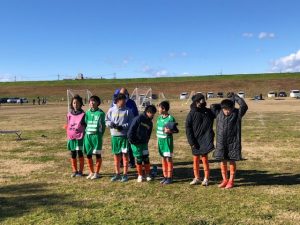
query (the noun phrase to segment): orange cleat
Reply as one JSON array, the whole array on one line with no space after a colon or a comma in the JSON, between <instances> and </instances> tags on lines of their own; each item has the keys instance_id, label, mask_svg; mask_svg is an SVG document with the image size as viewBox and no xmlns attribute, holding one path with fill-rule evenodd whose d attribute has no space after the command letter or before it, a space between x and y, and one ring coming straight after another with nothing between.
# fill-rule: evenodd
<instances>
[{"instance_id":1,"label":"orange cleat","mask_svg":"<svg viewBox=\"0 0 300 225\"><path fill-rule=\"evenodd\" d=\"M218 185L219 188L225 188L227 186L228 182L227 180L223 180L221 184Z\"/></svg>"},{"instance_id":2,"label":"orange cleat","mask_svg":"<svg viewBox=\"0 0 300 225\"><path fill-rule=\"evenodd\" d=\"M225 189L230 189L234 187L234 182L233 181L229 181L226 186Z\"/></svg>"}]
</instances>

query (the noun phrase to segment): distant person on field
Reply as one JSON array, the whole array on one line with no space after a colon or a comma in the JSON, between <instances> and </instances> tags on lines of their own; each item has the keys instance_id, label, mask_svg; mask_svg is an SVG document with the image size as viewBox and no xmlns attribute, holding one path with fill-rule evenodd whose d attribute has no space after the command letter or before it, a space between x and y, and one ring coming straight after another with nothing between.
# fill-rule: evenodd
<instances>
[{"instance_id":1,"label":"distant person on field","mask_svg":"<svg viewBox=\"0 0 300 225\"><path fill-rule=\"evenodd\" d=\"M192 103L190 107L191 109L186 119L186 133L187 139L191 147L193 156L193 162L194 180L189 184L193 185L202 184L204 186L208 186L209 182L209 178L210 172L208 160L208 153L214 150L214 137L213 124L215 116L210 109L206 107L206 101L204 95L200 94L196 94L196 95L192 97ZM200 176L199 169L200 155L202 161L204 172L204 178L201 184Z\"/></svg>"},{"instance_id":2,"label":"distant person on field","mask_svg":"<svg viewBox=\"0 0 300 225\"><path fill-rule=\"evenodd\" d=\"M234 187L234 181L236 170L236 162L242 159L241 151L242 147L241 142L241 125L242 119L248 109L248 107L244 100L237 95L233 93L228 93L228 99L224 99L220 104L215 104L211 105L211 108L216 117L216 149L214 153L214 156L216 159L221 161L221 172L223 180L219 186L221 188L229 189ZM227 173L227 163L229 160L230 172L230 176L228 180ZM235 108L235 102L239 104L239 108Z\"/></svg>"},{"instance_id":3,"label":"distant person on field","mask_svg":"<svg viewBox=\"0 0 300 225\"><path fill-rule=\"evenodd\" d=\"M40 101L41 101L39 96L37 97L38 105L40 105Z\"/></svg>"},{"instance_id":4,"label":"distant person on field","mask_svg":"<svg viewBox=\"0 0 300 225\"><path fill-rule=\"evenodd\" d=\"M106 126L110 128L111 138L111 142L112 152L114 156L115 171L115 175L112 177L111 181L113 182L117 181L126 182L128 181L128 144L127 133L131 123L133 119L133 115L131 110L126 107L126 96L123 94L118 94L115 100L115 105L108 110L105 121L106 121ZM121 157L123 160L123 175L121 178L120 171L120 165Z\"/></svg>"},{"instance_id":5,"label":"distant person on field","mask_svg":"<svg viewBox=\"0 0 300 225\"><path fill-rule=\"evenodd\" d=\"M85 123L87 124L85 132L84 141L84 152L87 157L87 162L89 169L89 174L86 179L97 179L101 177L99 173L101 168L102 162L102 156L101 156L103 141L103 137L105 130L105 113L99 108L101 101L98 96L92 95L89 100L89 105L90 109L86 113L85 119ZM94 155L96 156L96 160L95 169L94 168L93 158L91 157Z\"/></svg>"},{"instance_id":6,"label":"distant person on field","mask_svg":"<svg viewBox=\"0 0 300 225\"><path fill-rule=\"evenodd\" d=\"M35 104L35 99L32 100L33 104L34 106Z\"/></svg>"},{"instance_id":7,"label":"distant person on field","mask_svg":"<svg viewBox=\"0 0 300 225\"><path fill-rule=\"evenodd\" d=\"M145 179L150 182L152 179L150 175L150 166L149 153L148 144L152 131L153 125L152 121L157 110L154 105L150 105L146 107L144 112L138 116L134 118L132 122L127 135L133 154L136 159L136 167L138 175L137 182L141 182ZM144 168L144 175L143 172L143 166Z\"/></svg>"},{"instance_id":8,"label":"distant person on field","mask_svg":"<svg viewBox=\"0 0 300 225\"><path fill-rule=\"evenodd\" d=\"M173 158L172 160L173 154L174 145L173 140L173 133L178 132L177 128L175 124L175 118L171 115L169 113L170 105L168 101L162 101L158 106L158 111L160 115L157 119L156 128L156 133L158 144L158 151L162 159L163 178L161 182L160 183L164 185L167 185L172 183L173 173ZM169 125L171 124L175 125L174 129L170 129Z\"/></svg>"},{"instance_id":9,"label":"distant person on field","mask_svg":"<svg viewBox=\"0 0 300 225\"><path fill-rule=\"evenodd\" d=\"M83 104L82 99L79 95L76 95L72 98L70 106L70 111L67 115L67 136L68 140L67 147L70 152L71 150L71 157L72 173L71 177L80 176L84 175L83 174L84 160L82 149L83 151L83 141L85 126L85 114L83 110L82 109ZM77 162L77 156L78 154L79 162L79 169L78 171Z\"/></svg>"}]
</instances>

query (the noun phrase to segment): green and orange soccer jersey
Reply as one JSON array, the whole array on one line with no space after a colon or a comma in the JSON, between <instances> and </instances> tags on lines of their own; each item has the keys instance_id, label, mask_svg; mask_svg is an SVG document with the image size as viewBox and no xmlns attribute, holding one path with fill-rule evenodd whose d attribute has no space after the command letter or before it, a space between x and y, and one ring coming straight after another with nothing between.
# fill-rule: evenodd
<instances>
[{"instance_id":1,"label":"green and orange soccer jersey","mask_svg":"<svg viewBox=\"0 0 300 225\"><path fill-rule=\"evenodd\" d=\"M158 148L159 154L163 157L172 157L173 149L173 135L171 134L166 134L164 131L165 125L169 122L175 122L175 118L173 116L169 115L166 117L164 118L162 115L158 117L156 127L156 135L158 139Z\"/></svg>"}]
</instances>

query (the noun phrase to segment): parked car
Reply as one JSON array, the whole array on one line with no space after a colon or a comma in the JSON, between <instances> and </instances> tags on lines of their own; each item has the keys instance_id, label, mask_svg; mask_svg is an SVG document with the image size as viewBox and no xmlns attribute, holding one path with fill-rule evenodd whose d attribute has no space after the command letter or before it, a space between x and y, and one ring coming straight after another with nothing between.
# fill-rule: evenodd
<instances>
[{"instance_id":1,"label":"parked car","mask_svg":"<svg viewBox=\"0 0 300 225\"><path fill-rule=\"evenodd\" d=\"M295 98L296 98L300 97L300 91L298 90L291 90L290 93L290 97Z\"/></svg>"},{"instance_id":2,"label":"parked car","mask_svg":"<svg viewBox=\"0 0 300 225\"><path fill-rule=\"evenodd\" d=\"M17 99L17 102L15 103L28 103L29 102L27 98L21 98Z\"/></svg>"},{"instance_id":3,"label":"parked car","mask_svg":"<svg viewBox=\"0 0 300 225\"><path fill-rule=\"evenodd\" d=\"M218 92L216 96L218 98L223 98L224 96L223 92Z\"/></svg>"},{"instance_id":4,"label":"parked car","mask_svg":"<svg viewBox=\"0 0 300 225\"><path fill-rule=\"evenodd\" d=\"M188 92L183 92L181 93L179 99L180 97L180 100L188 99L189 95Z\"/></svg>"},{"instance_id":5,"label":"parked car","mask_svg":"<svg viewBox=\"0 0 300 225\"><path fill-rule=\"evenodd\" d=\"M245 98L245 92L244 91L240 91L236 94L241 98Z\"/></svg>"},{"instance_id":6,"label":"parked car","mask_svg":"<svg viewBox=\"0 0 300 225\"><path fill-rule=\"evenodd\" d=\"M287 93L285 91L281 91L278 93L278 97L287 97Z\"/></svg>"},{"instance_id":7,"label":"parked car","mask_svg":"<svg viewBox=\"0 0 300 225\"><path fill-rule=\"evenodd\" d=\"M0 98L0 103L7 103L7 99L9 98Z\"/></svg>"},{"instance_id":8,"label":"parked car","mask_svg":"<svg viewBox=\"0 0 300 225\"><path fill-rule=\"evenodd\" d=\"M269 99L270 98L274 98L277 97L277 93L274 91L269 91L267 95Z\"/></svg>"},{"instance_id":9,"label":"parked car","mask_svg":"<svg viewBox=\"0 0 300 225\"><path fill-rule=\"evenodd\" d=\"M214 98L214 93L212 92L207 92L207 99L210 98Z\"/></svg>"},{"instance_id":10,"label":"parked car","mask_svg":"<svg viewBox=\"0 0 300 225\"><path fill-rule=\"evenodd\" d=\"M17 102L19 98L20 97L12 97L14 98L9 98L7 99L7 103L17 103Z\"/></svg>"}]
</instances>

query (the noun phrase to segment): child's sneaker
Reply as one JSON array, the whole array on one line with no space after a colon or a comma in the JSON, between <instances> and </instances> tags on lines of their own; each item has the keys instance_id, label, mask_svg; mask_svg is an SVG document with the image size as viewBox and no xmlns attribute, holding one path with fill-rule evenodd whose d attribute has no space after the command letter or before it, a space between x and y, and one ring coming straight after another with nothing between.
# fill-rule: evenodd
<instances>
[{"instance_id":1,"label":"child's sneaker","mask_svg":"<svg viewBox=\"0 0 300 225\"><path fill-rule=\"evenodd\" d=\"M95 179L99 179L101 177L99 173L94 173L94 174L91 178L91 180Z\"/></svg>"},{"instance_id":2,"label":"child's sneaker","mask_svg":"<svg viewBox=\"0 0 300 225\"><path fill-rule=\"evenodd\" d=\"M146 178L146 182L147 180L148 182L153 180L153 178L149 176L147 176Z\"/></svg>"},{"instance_id":3,"label":"child's sneaker","mask_svg":"<svg viewBox=\"0 0 300 225\"><path fill-rule=\"evenodd\" d=\"M112 183L113 182L122 180L121 179L121 178L120 174L117 174L115 175L111 178Z\"/></svg>"},{"instance_id":4,"label":"child's sneaker","mask_svg":"<svg viewBox=\"0 0 300 225\"><path fill-rule=\"evenodd\" d=\"M71 174L71 178L73 178L77 176L78 172L76 172L78 171L74 172Z\"/></svg>"},{"instance_id":5,"label":"child's sneaker","mask_svg":"<svg viewBox=\"0 0 300 225\"><path fill-rule=\"evenodd\" d=\"M172 178L166 178L166 180L163 184L163 185L167 185L172 183L172 181L173 183Z\"/></svg>"},{"instance_id":6,"label":"child's sneaker","mask_svg":"<svg viewBox=\"0 0 300 225\"><path fill-rule=\"evenodd\" d=\"M157 175L158 170L156 165L153 165L151 172L151 176L154 177L158 176Z\"/></svg>"},{"instance_id":7,"label":"child's sneaker","mask_svg":"<svg viewBox=\"0 0 300 225\"><path fill-rule=\"evenodd\" d=\"M140 182L138 183L143 182L143 176L141 176L139 175L137 179L137 182Z\"/></svg>"},{"instance_id":8,"label":"child's sneaker","mask_svg":"<svg viewBox=\"0 0 300 225\"><path fill-rule=\"evenodd\" d=\"M226 186L225 189L230 189L234 187L234 182L233 181L229 181Z\"/></svg>"},{"instance_id":9,"label":"child's sneaker","mask_svg":"<svg viewBox=\"0 0 300 225\"><path fill-rule=\"evenodd\" d=\"M160 182L160 184L163 184L167 179L165 176Z\"/></svg>"},{"instance_id":10,"label":"child's sneaker","mask_svg":"<svg viewBox=\"0 0 300 225\"><path fill-rule=\"evenodd\" d=\"M201 184L203 186L208 186L209 184L209 180L205 178L204 179Z\"/></svg>"},{"instance_id":11,"label":"child's sneaker","mask_svg":"<svg viewBox=\"0 0 300 225\"><path fill-rule=\"evenodd\" d=\"M91 179L94 175L95 174L91 173L85 178L87 179Z\"/></svg>"},{"instance_id":12,"label":"child's sneaker","mask_svg":"<svg viewBox=\"0 0 300 225\"><path fill-rule=\"evenodd\" d=\"M221 184L218 185L219 188L225 188L228 182L227 180L223 180Z\"/></svg>"},{"instance_id":13,"label":"child's sneaker","mask_svg":"<svg viewBox=\"0 0 300 225\"><path fill-rule=\"evenodd\" d=\"M128 180L128 176L127 175L123 175L121 179L121 182L127 182Z\"/></svg>"},{"instance_id":14,"label":"child's sneaker","mask_svg":"<svg viewBox=\"0 0 300 225\"><path fill-rule=\"evenodd\" d=\"M190 185L197 185L201 183L200 179L196 178L194 178L190 183Z\"/></svg>"},{"instance_id":15,"label":"child's sneaker","mask_svg":"<svg viewBox=\"0 0 300 225\"><path fill-rule=\"evenodd\" d=\"M82 177L83 175L82 171L79 171L76 175L76 177Z\"/></svg>"}]
</instances>

